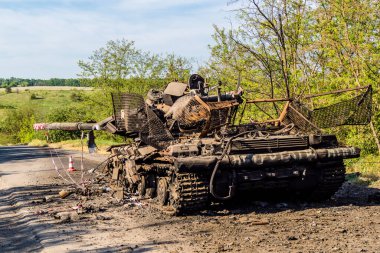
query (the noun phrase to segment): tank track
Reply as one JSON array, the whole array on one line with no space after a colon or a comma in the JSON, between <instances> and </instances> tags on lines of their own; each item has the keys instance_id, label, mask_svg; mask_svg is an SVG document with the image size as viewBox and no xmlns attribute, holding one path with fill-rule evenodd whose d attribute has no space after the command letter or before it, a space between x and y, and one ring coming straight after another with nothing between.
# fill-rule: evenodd
<instances>
[{"instance_id":1,"label":"tank track","mask_svg":"<svg viewBox=\"0 0 380 253\"><path fill-rule=\"evenodd\" d=\"M174 210L174 214L179 215L185 213L201 210L206 207L209 202L209 187L207 178L204 175L192 173L176 173L171 186L169 204Z\"/></svg>"},{"instance_id":2,"label":"tank track","mask_svg":"<svg viewBox=\"0 0 380 253\"><path fill-rule=\"evenodd\" d=\"M320 180L318 186L312 191L310 193L307 200L316 201L320 201L327 200L337 192L342 185L345 180L345 167L342 161L336 162L322 163L316 168L321 170Z\"/></svg>"}]
</instances>

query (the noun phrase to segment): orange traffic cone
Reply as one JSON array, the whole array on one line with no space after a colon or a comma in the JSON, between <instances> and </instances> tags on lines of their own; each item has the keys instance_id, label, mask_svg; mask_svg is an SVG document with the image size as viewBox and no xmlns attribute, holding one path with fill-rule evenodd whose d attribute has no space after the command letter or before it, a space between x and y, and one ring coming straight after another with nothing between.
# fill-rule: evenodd
<instances>
[{"instance_id":1,"label":"orange traffic cone","mask_svg":"<svg viewBox=\"0 0 380 253\"><path fill-rule=\"evenodd\" d=\"M72 156L70 156L69 161L69 166L68 171L71 172L76 171L76 169L74 168Z\"/></svg>"}]
</instances>

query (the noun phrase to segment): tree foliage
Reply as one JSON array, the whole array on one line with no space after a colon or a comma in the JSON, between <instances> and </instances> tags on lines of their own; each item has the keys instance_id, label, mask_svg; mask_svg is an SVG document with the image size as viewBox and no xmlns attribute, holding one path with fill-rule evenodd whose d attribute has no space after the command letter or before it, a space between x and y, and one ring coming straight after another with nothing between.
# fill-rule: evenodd
<instances>
[{"instance_id":1,"label":"tree foliage","mask_svg":"<svg viewBox=\"0 0 380 253\"><path fill-rule=\"evenodd\" d=\"M103 47L94 51L92 55L86 60L80 60L79 65L82 70L80 76L84 82L107 91L125 91L143 94L152 87L161 87L169 81L177 80L184 81L188 78L192 66L189 59L171 54L164 56L143 51L135 47L135 42L124 39L121 40L110 41Z\"/></svg>"},{"instance_id":2,"label":"tree foliage","mask_svg":"<svg viewBox=\"0 0 380 253\"><path fill-rule=\"evenodd\" d=\"M80 81L77 79L72 79L52 78L47 80L41 79L32 79L18 78L12 77L10 78L0 78L0 87L7 88L15 87L20 86L18 87L39 86L74 86L78 87L81 86Z\"/></svg>"},{"instance_id":3,"label":"tree foliage","mask_svg":"<svg viewBox=\"0 0 380 253\"><path fill-rule=\"evenodd\" d=\"M373 85L375 91L374 100L374 112L378 107L378 99L377 91L380 72L380 47L379 38L380 6L376 0L239 0L236 8L237 26L228 29L215 26L213 37L215 42L211 47L211 57L206 67L201 70L205 73L209 73L209 78L218 78L230 83L235 83L239 74L242 78L241 82L249 96L253 98L264 97L298 97L310 93L318 93L334 90L369 85ZM343 128L339 133L348 143L358 143L369 153L375 151L373 137L369 127ZM330 96L319 100L317 105L321 106L339 101L338 97ZM375 129L379 131L380 127L379 116L376 112L374 118Z\"/></svg>"},{"instance_id":4,"label":"tree foliage","mask_svg":"<svg viewBox=\"0 0 380 253\"><path fill-rule=\"evenodd\" d=\"M214 38L215 43L211 48L211 57L208 67L214 74L222 75L227 79L236 79L237 73L242 72L243 78L255 88L268 95L285 96L295 96L306 93L320 92L340 88L345 88L371 84L376 85L379 77L380 60L379 35L379 20L380 7L375 0L267 0L247 0L238 2L242 3L242 7L236 10L237 19L240 23L236 28L226 29L215 26Z\"/></svg>"}]
</instances>

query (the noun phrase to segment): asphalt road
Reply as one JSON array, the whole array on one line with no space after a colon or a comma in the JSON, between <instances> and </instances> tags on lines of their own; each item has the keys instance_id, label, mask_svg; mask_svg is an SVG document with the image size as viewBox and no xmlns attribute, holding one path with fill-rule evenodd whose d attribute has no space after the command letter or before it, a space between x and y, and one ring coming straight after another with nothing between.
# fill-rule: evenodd
<instances>
[{"instance_id":1,"label":"asphalt road","mask_svg":"<svg viewBox=\"0 0 380 253\"><path fill-rule=\"evenodd\" d=\"M52 224L40 222L40 218L35 210L36 205L34 204L50 194L55 194L62 188L65 183L61 178L57 176L53 162L53 158L57 166L63 173L67 169L69 156L73 156L76 166L80 166L81 153L75 152L65 151L46 148L25 146L5 146L0 148L0 252L18 252L45 251L52 245L57 245L53 238L59 233ZM85 168L90 168L95 166L100 161L106 158L103 156L91 156L91 160L85 159L84 164Z\"/></svg>"}]
</instances>

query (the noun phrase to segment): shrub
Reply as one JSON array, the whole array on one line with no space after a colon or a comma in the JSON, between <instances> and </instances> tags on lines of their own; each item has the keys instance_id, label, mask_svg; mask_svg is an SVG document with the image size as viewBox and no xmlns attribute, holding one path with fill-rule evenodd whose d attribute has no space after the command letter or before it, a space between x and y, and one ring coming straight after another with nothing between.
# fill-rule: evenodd
<instances>
[{"instance_id":1,"label":"shrub","mask_svg":"<svg viewBox=\"0 0 380 253\"><path fill-rule=\"evenodd\" d=\"M43 99L45 98L34 93L32 93L30 97L31 100L42 99Z\"/></svg>"},{"instance_id":2,"label":"shrub","mask_svg":"<svg viewBox=\"0 0 380 253\"><path fill-rule=\"evenodd\" d=\"M71 92L70 99L74 102L79 102L83 101L83 97L81 93L78 93L77 91L72 93Z\"/></svg>"},{"instance_id":3,"label":"shrub","mask_svg":"<svg viewBox=\"0 0 380 253\"><path fill-rule=\"evenodd\" d=\"M33 126L34 125L37 112L31 107L26 106L15 110L8 111L5 116L1 126L1 131L5 133L16 143L27 143L37 136L40 135L34 131Z\"/></svg>"}]
</instances>

